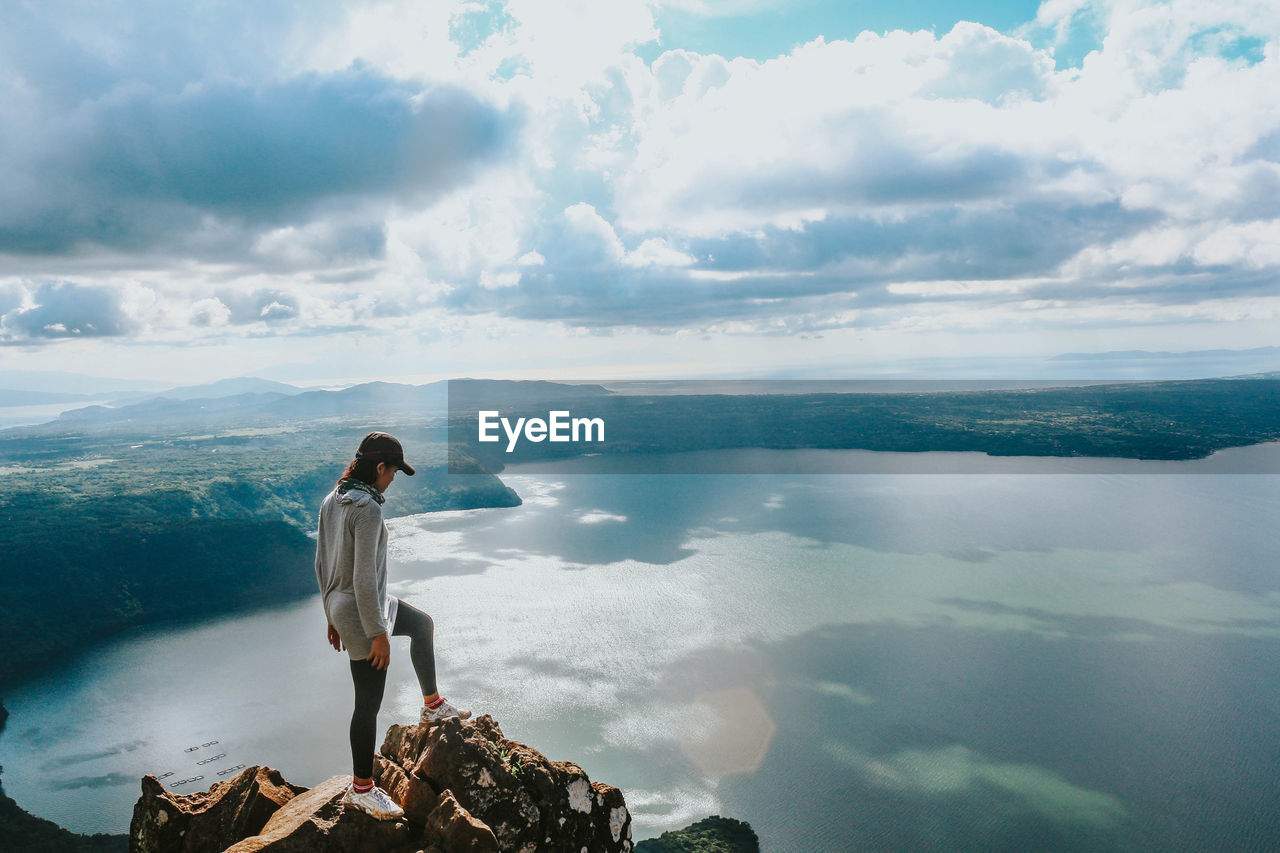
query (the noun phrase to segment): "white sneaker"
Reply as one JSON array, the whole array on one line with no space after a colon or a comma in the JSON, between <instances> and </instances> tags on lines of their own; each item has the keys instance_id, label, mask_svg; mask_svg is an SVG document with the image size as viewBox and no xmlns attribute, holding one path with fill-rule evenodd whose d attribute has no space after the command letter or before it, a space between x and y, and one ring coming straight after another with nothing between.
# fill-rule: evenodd
<instances>
[{"instance_id":1,"label":"white sneaker","mask_svg":"<svg viewBox=\"0 0 1280 853\"><path fill-rule=\"evenodd\" d=\"M455 717L466 719L471 716L471 711L467 709L459 709L452 705L448 700L444 700L437 708L431 709L424 705L421 714L420 722L424 724L438 722L446 718Z\"/></svg>"},{"instance_id":2,"label":"white sneaker","mask_svg":"<svg viewBox=\"0 0 1280 853\"><path fill-rule=\"evenodd\" d=\"M386 792L376 785L368 791L362 792L355 791L354 786L350 784L341 801L343 807L352 807L364 812L374 818L380 820L390 820L399 818L404 816L403 809L392 800Z\"/></svg>"}]
</instances>

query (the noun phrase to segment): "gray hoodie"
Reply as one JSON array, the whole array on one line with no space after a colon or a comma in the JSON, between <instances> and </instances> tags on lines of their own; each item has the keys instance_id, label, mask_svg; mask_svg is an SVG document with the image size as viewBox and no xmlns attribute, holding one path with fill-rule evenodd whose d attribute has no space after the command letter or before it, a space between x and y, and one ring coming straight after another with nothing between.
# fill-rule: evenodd
<instances>
[{"instance_id":1,"label":"gray hoodie","mask_svg":"<svg viewBox=\"0 0 1280 853\"><path fill-rule=\"evenodd\" d=\"M388 535L380 504L367 492L351 489L340 495L335 488L325 497L319 512L315 569L327 619L337 630L351 658L355 660L367 658L372 648L371 639L381 634L391 635L398 607L398 599L387 594L387 547Z\"/></svg>"}]
</instances>

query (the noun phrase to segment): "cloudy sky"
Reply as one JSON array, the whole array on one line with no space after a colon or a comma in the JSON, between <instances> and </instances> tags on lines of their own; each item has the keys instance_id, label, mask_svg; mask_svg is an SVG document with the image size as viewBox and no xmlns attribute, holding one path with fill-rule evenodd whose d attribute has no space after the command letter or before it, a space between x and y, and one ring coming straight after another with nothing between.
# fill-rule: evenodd
<instances>
[{"instance_id":1,"label":"cloudy sky","mask_svg":"<svg viewBox=\"0 0 1280 853\"><path fill-rule=\"evenodd\" d=\"M1053 353L1262 347L1280 343L1280 7L1272 0L1083 0L865 3L846 0L564 0L224 3L4 3L0 17L0 371L44 369L192 382L250 373L303 384L374 378L416 381L457 375L586 377L855 376L916 359L1039 358Z\"/></svg>"}]
</instances>

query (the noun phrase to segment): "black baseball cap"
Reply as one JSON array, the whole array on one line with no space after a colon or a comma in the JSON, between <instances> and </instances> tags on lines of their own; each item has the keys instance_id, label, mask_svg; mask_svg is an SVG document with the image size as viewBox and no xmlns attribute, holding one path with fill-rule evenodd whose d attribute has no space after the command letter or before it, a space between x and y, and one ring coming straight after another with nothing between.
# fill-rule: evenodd
<instances>
[{"instance_id":1,"label":"black baseball cap","mask_svg":"<svg viewBox=\"0 0 1280 853\"><path fill-rule=\"evenodd\" d=\"M383 462L397 467L408 475L413 476L416 470L404 460L403 446L395 437L383 432L371 432L362 441L355 457L357 460L368 458L375 462Z\"/></svg>"}]
</instances>

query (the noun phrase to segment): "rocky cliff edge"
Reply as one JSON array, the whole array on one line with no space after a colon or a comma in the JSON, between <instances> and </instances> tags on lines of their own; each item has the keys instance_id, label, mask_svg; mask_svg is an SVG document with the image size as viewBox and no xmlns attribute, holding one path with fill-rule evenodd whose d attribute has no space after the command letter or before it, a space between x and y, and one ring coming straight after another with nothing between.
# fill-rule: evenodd
<instances>
[{"instance_id":1,"label":"rocky cliff edge","mask_svg":"<svg viewBox=\"0 0 1280 853\"><path fill-rule=\"evenodd\" d=\"M150 774L142 779L142 795L135 807L129 838L130 853L294 853L454 853L458 851L527 853L561 851L568 853L631 853L631 816L619 789L590 779L577 764L550 761L535 749L504 737L493 717L484 714L472 722L452 717L434 725L391 726L375 763L375 779L406 812L402 820L378 821L339 803L351 777L337 775L309 790L289 783L274 769L254 765L203 793L172 795Z\"/></svg>"}]
</instances>

